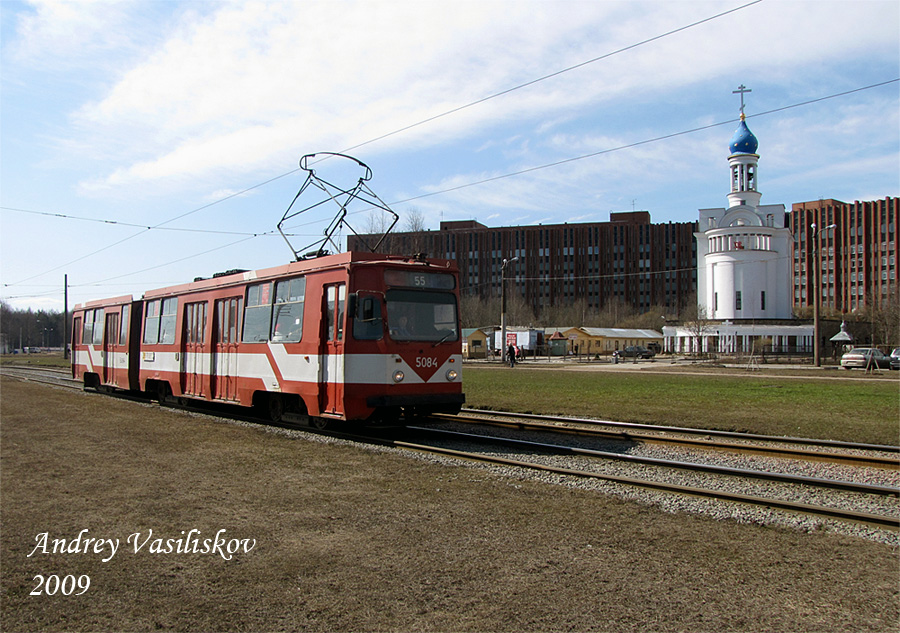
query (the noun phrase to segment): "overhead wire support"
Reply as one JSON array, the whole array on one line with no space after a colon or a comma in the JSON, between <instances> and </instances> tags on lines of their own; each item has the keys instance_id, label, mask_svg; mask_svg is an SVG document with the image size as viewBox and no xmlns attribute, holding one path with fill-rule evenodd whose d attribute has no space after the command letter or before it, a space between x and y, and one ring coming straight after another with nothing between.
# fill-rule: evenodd
<instances>
[{"instance_id":1,"label":"overhead wire support","mask_svg":"<svg viewBox=\"0 0 900 633\"><path fill-rule=\"evenodd\" d=\"M375 252L399 220L398 214L382 201L366 183L372 178L372 170L363 162L353 157L343 154L331 152L320 152L302 156L299 163L301 168L307 172L307 177L277 225L278 230L291 250L296 261L322 256L329 253L326 247L330 245L337 252L341 248L333 239L343 225L360 239L370 251ZM302 214L307 213L324 205L330 201L337 206L338 210L323 232L323 237L300 249L294 247L283 229L284 223ZM388 214L391 219L390 224L374 245L369 244L361 234L353 228L347 220L349 206L357 201L371 210L378 210ZM332 157L343 158L354 162L364 171L352 188L344 188L317 175L309 161L317 162ZM296 202L311 188L317 188L325 194L325 198L292 212Z\"/></svg>"}]
</instances>

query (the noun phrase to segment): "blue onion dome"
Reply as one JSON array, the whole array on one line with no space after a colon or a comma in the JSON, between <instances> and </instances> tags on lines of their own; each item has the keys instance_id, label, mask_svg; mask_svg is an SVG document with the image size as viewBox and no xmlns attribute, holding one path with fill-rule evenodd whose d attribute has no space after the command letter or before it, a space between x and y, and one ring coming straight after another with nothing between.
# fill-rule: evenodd
<instances>
[{"instance_id":1,"label":"blue onion dome","mask_svg":"<svg viewBox=\"0 0 900 633\"><path fill-rule=\"evenodd\" d=\"M740 125L734 134L731 140L730 147L731 154L736 154L740 153L749 154L756 154L758 146L758 140L749 129L746 124L742 115Z\"/></svg>"}]
</instances>

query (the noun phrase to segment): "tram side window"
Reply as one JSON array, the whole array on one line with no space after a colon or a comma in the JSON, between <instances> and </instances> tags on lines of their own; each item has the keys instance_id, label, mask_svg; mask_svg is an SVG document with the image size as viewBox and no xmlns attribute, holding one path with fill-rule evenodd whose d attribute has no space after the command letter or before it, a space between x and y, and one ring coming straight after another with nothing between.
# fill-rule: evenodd
<instances>
[{"instance_id":1,"label":"tram side window","mask_svg":"<svg viewBox=\"0 0 900 633\"><path fill-rule=\"evenodd\" d=\"M146 309L143 342L147 344L171 344L175 342L175 335L177 304L177 298L167 298L169 299L148 301Z\"/></svg>"},{"instance_id":2,"label":"tram side window","mask_svg":"<svg viewBox=\"0 0 900 633\"><path fill-rule=\"evenodd\" d=\"M244 316L243 343L267 342L269 338L272 312L272 298L271 293L272 285L269 281L265 283L252 285L248 287Z\"/></svg>"},{"instance_id":3,"label":"tram side window","mask_svg":"<svg viewBox=\"0 0 900 633\"><path fill-rule=\"evenodd\" d=\"M127 335L130 325L130 306L124 305L122 309L122 312L120 328L119 345L125 345L127 341Z\"/></svg>"},{"instance_id":4,"label":"tram side window","mask_svg":"<svg viewBox=\"0 0 900 633\"><path fill-rule=\"evenodd\" d=\"M159 342L160 300L147 301L146 308L143 343L148 344L155 344Z\"/></svg>"},{"instance_id":5,"label":"tram side window","mask_svg":"<svg viewBox=\"0 0 900 633\"><path fill-rule=\"evenodd\" d=\"M103 341L103 333L104 309L97 309L95 310L86 310L84 313L84 323L82 333L82 340L83 344L89 344L100 345Z\"/></svg>"},{"instance_id":6,"label":"tram side window","mask_svg":"<svg viewBox=\"0 0 900 633\"><path fill-rule=\"evenodd\" d=\"M95 345L103 345L104 325L104 309L96 309L94 313L93 338L92 343Z\"/></svg>"},{"instance_id":7,"label":"tram side window","mask_svg":"<svg viewBox=\"0 0 900 633\"><path fill-rule=\"evenodd\" d=\"M160 327L159 342L163 344L171 344L175 342L176 317L177 313L177 298L169 298L162 301L162 314L160 320Z\"/></svg>"},{"instance_id":8,"label":"tram side window","mask_svg":"<svg viewBox=\"0 0 900 633\"><path fill-rule=\"evenodd\" d=\"M301 340L302 332L306 279L303 277L277 282L276 287L274 313L274 330L272 334L272 342L297 342Z\"/></svg>"},{"instance_id":9,"label":"tram side window","mask_svg":"<svg viewBox=\"0 0 900 633\"><path fill-rule=\"evenodd\" d=\"M383 335L383 323L380 300L377 296L359 294L357 301L356 312L353 323L353 335L356 340L380 340Z\"/></svg>"},{"instance_id":10,"label":"tram side window","mask_svg":"<svg viewBox=\"0 0 900 633\"><path fill-rule=\"evenodd\" d=\"M84 315L84 319L83 330L81 340L84 344L92 344L93 338L93 321L94 317L93 310L85 310Z\"/></svg>"},{"instance_id":11,"label":"tram side window","mask_svg":"<svg viewBox=\"0 0 900 633\"><path fill-rule=\"evenodd\" d=\"M83 333L82 328L82 317L75 317L73 321L73 345L80 345L82 341L82 337Z\"/></svg>"}]
</instances>

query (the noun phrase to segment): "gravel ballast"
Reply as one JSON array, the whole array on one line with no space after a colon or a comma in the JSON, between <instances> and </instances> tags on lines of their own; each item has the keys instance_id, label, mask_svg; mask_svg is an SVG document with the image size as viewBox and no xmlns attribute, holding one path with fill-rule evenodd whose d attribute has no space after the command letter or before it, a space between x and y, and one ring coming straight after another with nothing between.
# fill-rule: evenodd
<instances>
[{"instance_id":1,"label":"gravel ballast","mask_svg":"<svg viewBox=\"0 0 900 633\"><path fill-rule=\"evenodd\" d=\"M900 498L892 496L854 494L828 489L729 476L578 456L537 454L532 451L515 452L514 448L506 448L501 452L483 451L488 455L611 476L656 481L679 485L850 510L900 518ZM824 479L873 485L896 489L900 488L900 471L840 465L821 461L810 461L650 444L615 441L542 432L526 432L502 428L485 428L459 423L447 423L438 428L470 434L481 434L649 458ZM900 533L896 530L874 528L851 522L825 519L757 506L697 497L688 497L589 478L573 477L520 468L491 466L499 472L572 487L599 490L626 499L635 500L665 509L702 514L754 524L785 526L808 531L826 530L859 536L895 546L900 545ZM439 445L460 450L471 450L471 445L448 439Z\"/></svg>"}]
</instances>

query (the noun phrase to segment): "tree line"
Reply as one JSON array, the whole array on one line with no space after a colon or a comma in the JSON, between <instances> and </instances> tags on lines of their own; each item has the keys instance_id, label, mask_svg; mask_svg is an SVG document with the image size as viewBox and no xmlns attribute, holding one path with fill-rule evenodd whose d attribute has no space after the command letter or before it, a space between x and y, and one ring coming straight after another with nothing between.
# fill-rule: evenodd
<instances>
[{"instance_id":1,"label":"tree line","mask_svg":"<svg viewBox=\"0 0 900 633\"><path fill-rule=\"evenodd\" d=\"M65 339L64 316L63 312L27 309L14 309L6 301L0 301L0 346L5 354L15 349L30 348L61 348Z\"/></svg>"}]
</instances>

